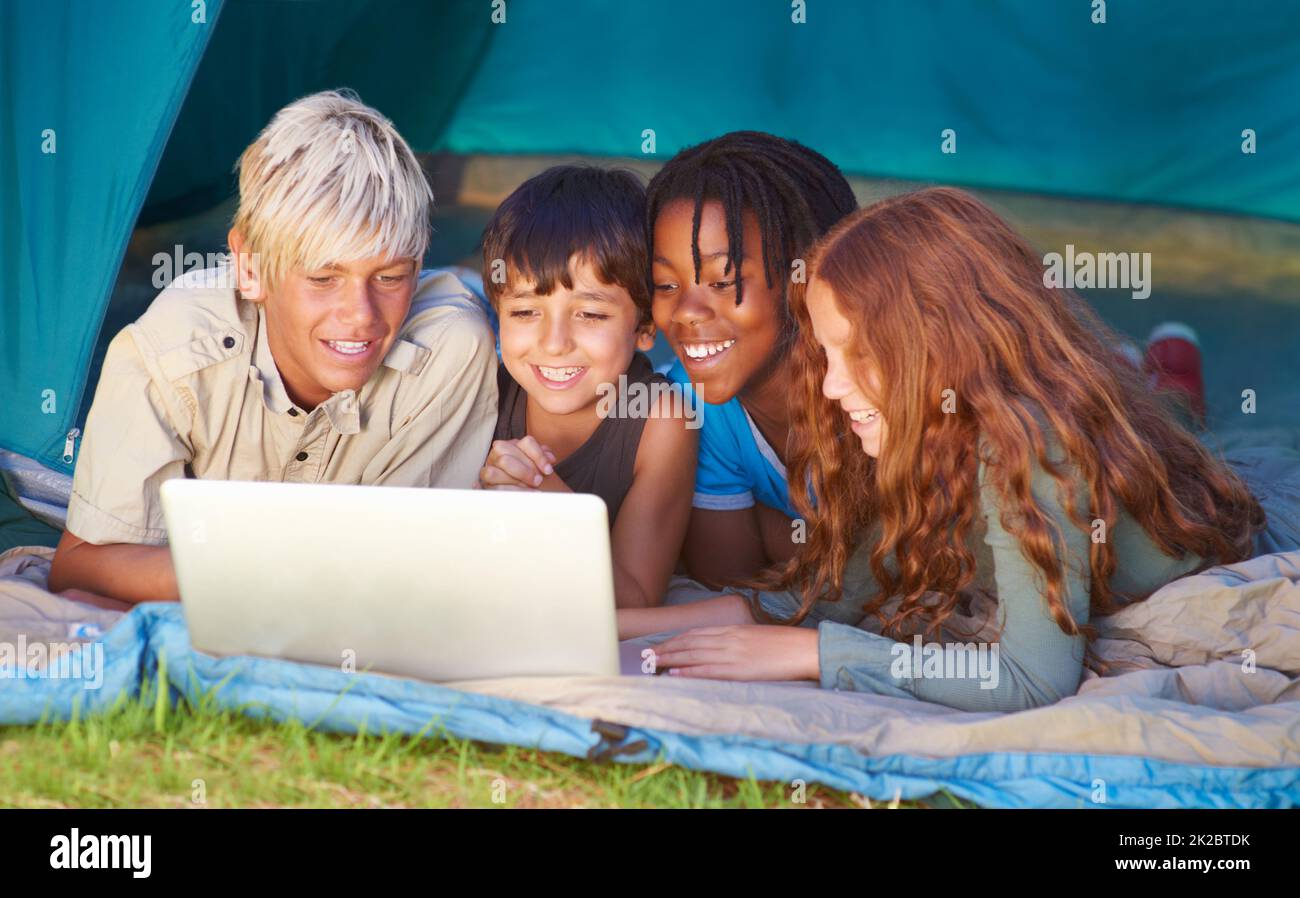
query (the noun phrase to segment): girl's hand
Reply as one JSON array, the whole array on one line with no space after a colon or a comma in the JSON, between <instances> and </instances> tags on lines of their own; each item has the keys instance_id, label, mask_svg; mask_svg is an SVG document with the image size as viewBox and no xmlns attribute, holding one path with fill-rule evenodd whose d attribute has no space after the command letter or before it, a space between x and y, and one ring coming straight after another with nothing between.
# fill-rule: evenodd
<instances>
[{"instance_id":1,"label":"girl's hand","mask_svg":"<svg viewBox=\"0 0 1300 898\"><path fill-rule=\"evenodd\" d=\"M555 455L552 450L541 444L532 435L516 440L495 440L479 476L479 485L484 488L537 489L546 477L554 473Z\"/></svg>"},{"instance_id":2,"label":"girl's hand","mask_svg":"<svg viewBox=\"0 0 1300 898\"><path fill-rule=\"evenodd\" d=\"M656 668L668 668L669 675L735 680L820 680L818 629L775 625L742 625L694 629L673 637L654 647Z\"/></svg>"}]
</instances>

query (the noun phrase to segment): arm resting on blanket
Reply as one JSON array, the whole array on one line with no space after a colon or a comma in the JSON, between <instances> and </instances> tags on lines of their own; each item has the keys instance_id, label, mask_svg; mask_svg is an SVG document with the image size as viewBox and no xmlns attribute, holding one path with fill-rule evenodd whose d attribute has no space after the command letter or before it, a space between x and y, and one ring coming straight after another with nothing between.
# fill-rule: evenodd
<instances>
[{"instance_id":1,"label":"arm resting on blanket","mask_svg":"<svg viewBox=\"0 0 1300 898\"><path fill-rule=\"evenodd\" d=\"M100 545L84 542L69 531L65 531L57 547L50 571L48 587L51 592L78 589L131 603L150 601L176 601L180 597L168 546L126 545L121 543Z\"/></svg>"},{"instance_id":2,"label":"arm resting on blanket","mask_svg":"<svg viewBox=\"0 0 1300 898\"><path fill-rule=\"evenodd\" d=\"M1061 640L1049 640L1022 654L1011 654L1007 649L1008 634L1013 631L1014 612L1008 614L1008 625L995 657L990 650L963 651L954 643L932 643L926 648L934 653L944 678L923 673L935 663L924 649L919 659L913 659L915 645L901 642L849 626L828 621L819 624L819 654L821 686L920 699L968 711L1020 711L1053 703L1076 692L1082 663L1071 658L1074 639L1061 632ZM962 668L946 664L945 657L955 657L960 651ZM954 678L953 670L965 671Z\"/></svg>"},{"instance_id":3,"label":"arm resting on blanket","mask_svg":"<svg viewBox=\"0 0 1300 898\"><path fill-rule=\"evenodd\" d=\"M1050 704L1076 693L1080 682L1086 641L1082 635L1067 635L1049 613L1041 574L1025 555L1018 538L1003 527L999 505L992 487L981 488L981 511L987 527L984 541L992 553L1001 629L996 655L985 645L982 668L977 662L980 646L973 652L958 647L973 644L950 638L938 669L943 676L927 675L927 654L933 672L935 652L944 645L922 650L920 659L914 659L915 643L902 643L839 621L819 621L819 652L822 686L917 698L969 711L1017 711ZM1079 627L1088 623L1090 601L1088 560L1090 536L1071 522L1057 493L1056 481L1037 466L1030 486L1040 508L1058 526L1057 556L1062 560L1063 601Z\"/></svg>"}]
</instances>

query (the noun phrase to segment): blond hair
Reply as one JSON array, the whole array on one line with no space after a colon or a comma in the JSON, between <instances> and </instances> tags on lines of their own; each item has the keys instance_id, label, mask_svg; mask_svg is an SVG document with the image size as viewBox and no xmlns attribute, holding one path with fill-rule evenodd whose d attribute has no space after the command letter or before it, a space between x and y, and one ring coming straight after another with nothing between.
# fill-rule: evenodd
<instances>
[{"instance_id":1,"label":"blond hair","mask_svg":"<svg viewBox=\"0 0 1300 898\"><path fill-rule=\"evenodd\" d=\"M412 150L386 117L362 103L353 91L320 91L283 107L238 160L239 204L233 224L245 240L245 250L257 261L263 291L272 288L293 269L314 270L333 263L382 255L394 258L414 257L418 264L428 245L432 191Z\"/></svg>"}]
</instances>

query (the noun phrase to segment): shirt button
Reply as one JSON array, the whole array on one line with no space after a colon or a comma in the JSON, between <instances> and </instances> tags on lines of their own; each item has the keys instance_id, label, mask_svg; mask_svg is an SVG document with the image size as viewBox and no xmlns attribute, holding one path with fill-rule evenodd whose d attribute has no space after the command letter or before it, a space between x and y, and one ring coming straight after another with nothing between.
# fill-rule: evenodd
<instances>
[{"instance_id":1,"label":"shirt button","mask_svg":"<svg viewBox=\"0 0 1300 898\"><path fill-rule=\"evenodd\" d=\"M296 408L290 408L287 413L291 416L297 417L299 413Z\"/></svg>"},{"instance_id":2,"label":"shirt button","mask_svg":"<svg viewBox=\"0 0 1300 898\"><path fill-rule=\"evenodd\" d=\"M305 451L301 451L296 456L296 460L301 462L307 460L309 454Z\"/></svg>"},{"instance_id":3,"label":"shirt button","mask_svg":"<svg viewBox=\"0 0 1300 898\"><path fill-rule=\"evenodd\" d=\"M232 336L226 336L223 341L223 346L228 349L233 348L236 342Z\"/></svg>"}]
</instances>

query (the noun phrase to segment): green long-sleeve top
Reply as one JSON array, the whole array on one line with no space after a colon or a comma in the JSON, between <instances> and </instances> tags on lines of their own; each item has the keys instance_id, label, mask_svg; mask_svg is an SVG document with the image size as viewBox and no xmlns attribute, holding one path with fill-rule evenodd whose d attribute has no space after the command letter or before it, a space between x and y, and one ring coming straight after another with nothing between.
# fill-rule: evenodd
<instances>
[{"instance_id":1,"label":"green long-sleeve top","mask_svg":"<svg viewBox=\"0 0 1300 898\"><path fill-rule=\"evenodd\" d=\"M1014 711L1049 704L1075 693L1081 681L1086 638L1066 634L1049 614L1042 575L1023 553L1018 539L1002 527L1000 501L981 464L979 472L981 513L967 540L976 563L974 586L996 595L1000 628L996 657L987 645L981 669L976 654L957 650L958 639L949 640L946 651L952 659L946 666L935 660L943 644L931 643L918 654L916 641L899 642L878 634L878 619L862 615L862 602L876 595L878 588L868 562L871 540L862 542L846 567L842 597L838 602L817 601L802 625L818 627L821 687L920 699L972 711ZM1192 554L1176 559L1163 554L1126 510L1106 525L1105 536L1116 552L1116 570L1110 586L1120 594L1143 595L1199 567L1203 560ZM1064 600L1074 620L1081 626L1089 620L1089 549L1093 534L1078 527L1068 517L1054 479L1038 465L1032 478L1032 493L1043 511L1058 522L1063 539ZM763 592L758 596L765 610L780 618L789 618L801 604L797 592ZM1087 512L1088 491L1076 471L1076 498L1086 522L1097 517ZM1052 441L1049 458L1054 462L1063 457Z\"/></svg>"}]
</instances>

